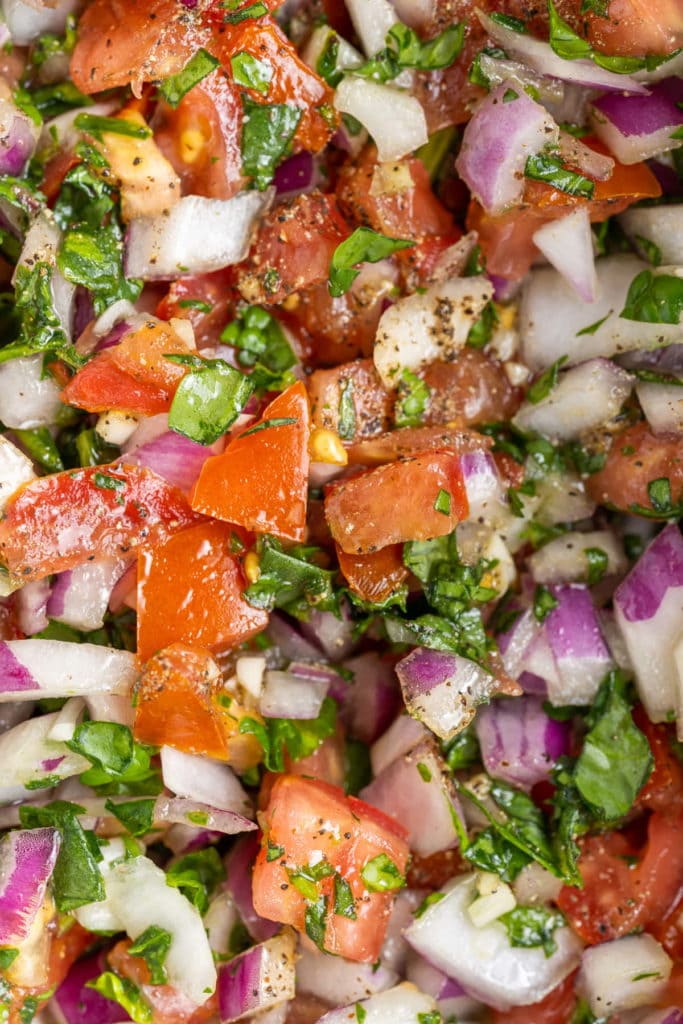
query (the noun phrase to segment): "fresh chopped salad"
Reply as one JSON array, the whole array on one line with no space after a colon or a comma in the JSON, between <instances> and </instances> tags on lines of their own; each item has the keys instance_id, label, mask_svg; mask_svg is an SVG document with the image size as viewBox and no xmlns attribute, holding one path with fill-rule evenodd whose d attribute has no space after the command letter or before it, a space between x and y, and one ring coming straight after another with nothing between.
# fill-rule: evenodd
<instances>
[{"instance_id":1,"label":"fresh chopped salad","mask_svg":"<svg viewBox=\"0 0 683 1024\"><path fill-rule=\"evenodd\" d=\"M683 1024L683 420L683 2L672 0L0 0L0 1024L535 1024Z\"/></svg>"}]
</instances>

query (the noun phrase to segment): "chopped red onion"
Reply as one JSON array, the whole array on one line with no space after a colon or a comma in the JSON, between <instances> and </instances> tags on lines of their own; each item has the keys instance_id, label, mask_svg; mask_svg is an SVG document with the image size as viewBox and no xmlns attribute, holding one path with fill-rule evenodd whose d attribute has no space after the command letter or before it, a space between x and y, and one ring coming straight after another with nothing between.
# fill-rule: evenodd
<instances>
[{"instance_id":1,"label":"chopped red onion","mask_svg":"<svg viewBox=\"0 0 683 1024\"><path fill-rule=\"evenodd\" d=\"M668 524L651 542L629 574L615 591L614 598L615 620L624 639L635 674L637 688L649 718L655 722L665 721L673 711L680 711L681 682L676 669L673 648L680 634L683 614L683 539L676 524Z\"/></svg>"},{"instance_id":2,"label":"chopped red onion","mask_svg":"<svg viewBox=\"0 0 683 1024\"><path fill-rule=\"evenodd\" d=\"M487 212L493 215L501 213L512 205L521 201L524 189L524 169L528 158L544 149L547 145L558 141L559 129L544 107L533 100L513 81L507 80L489 94L476 109L464 132L461 149L456 162L458 173Z\"/></svg>"},{"instance_id":3,"label":"chopped red onion","mask_svg":"<svg viewBox=\"0 0 683 1024\"><path fill-rule=\"evenodd\" d=\"M27 639L0 643L0 700L28 700L50 697L65 697L95 693L125 695L130 693L138 672L135 656L131 653L90 644L81 644L55 640Z\"/></svg>"},{"instance_id":4,"label":"chopped red onion","mask_svg":"<svg viewBox=\"0 0 683 1024\"><path fill-rule=\"evenodd\" d=\"M403 982L395 987L373 995L355 1004L333 1009L319 1018L317 1024L347 1024L361 1016L365 1024L413 1024L424 1017L431 1020L433 1015L437 1013L436 1004L432 997L419 991L415 986ZM362 1013L357 1010L360 1006Z\"/></svg>"},{"instance_id":5,"label":"chopped red onion","mask_svg":"<svg viewBox=\"0 0 683 1024\"><path fill-rule=\"evenodd\" d=\"M578 138L564 131L560 131L559 146L559 153L563 161L596 181L607 181L612 176L615 166L615 160L611 157L597 151L584 143Z\"/></svg>"},{"instance_id":6,"label":"chopped red onion","mask_svg":"<svg viewBox=\"0 0 683 1024\"><path fill-rule=\"evenodd\" d=\"M308 993L332 1005L342 1005L353 1003L379 992L387 990L397 983L398 977L396 972L387 968L382 961L374 965L359 963L303 946L300 950L296 966L296 977L297 991Z\"/></svg>"},{"instance_id":7,"label":"chopped red onion","mask_svg":"<svg viewBox=\"0 0 683 1024\"><path fill-rule=\"evenodd\" d=\"M44 901L48 884L56 862L60 844L60 832L53 828L12 831L5 837L0 845L0 945L13 946L23 942L28 936L34 921Z\"/></svg>"},{"instance_id":8,"label":"chopped red onion","mask_svg":"<svg viewBox=\"0 0 683 1024\"><path fill-rule=\"evenodd\" d=\"M58 574L53 585L47 608L48 617L85 632L101 628L113 588L125 571L129 564L125 559L104 558L92 561Z\"/></svg>"},{"instance_id":9,"label":"chopped red onion","mask_svg":"<svg viewBox=\"0 0 683 1024\"><path fill-rule=\"evenodd\" d=\"M681 144L675 133L683 127L683 80L676 78L668 78L652 86L650 95L640 96L628 96L617 93L602 96L593 102L592 124L596 133L622 164L633 164L676 148Z\"/></svg>"},{"instance_id":10,"label":"chopped red onion","mask_svg":"<svg viewBox=\"0 0 683 1024\"><path fill-rule=\"evenodd\" d=\"M579 976L577 980L577 990L585 997L592 1012L597 1016L612 1016L631 1009L651 1006L656 1003L665 988L673 966L672 961L661 946L650 934L631 935L590 947L584 951Z\"/></svg>"},{"instance_id":11,"label":"chopped red onion","mask_svg":"<svg viewBox=\"0 0 683 1024\"><path fill-rule=\"evenodd\" d=\"M125 269L127 276L147 280L175 279L180 274L205 273L238 263L246 257L254 228L271 203L274 193L273 188L262 192L245 190L229 200L213 199L192 195L183 197L166 213L155 217L139 218L131 221L126 239Z\"/></svg>"},{"instance_id":12,"label":"chopped red onion","mask_svg":"<svg viewBox=\"0 0 683 1024\"><path fill-rule=\"evenodd\" d=\"M279 197L286 196L290 197L309 191L317 185L317 167L313 156L310 152L303 150L285 160L276 170L273 182Z\"/></svg>"},{"instance_id":13,"label":"chopped red onion","mask_svg":"<svg viewBox=\"0 0 683 1024\"><path fill-rule=\"evenodd\" d=\"M31 636L44 630L48 624L48 609L51 590L48 578L40 580L32 581L26 584L17 591L14 598L15 607L17 615L17 623L21 632L27 636Z\"/></svg>"},{"instance_id":14,"label":"chopped red onion","mask_svg":"<svg viewBox=\"0 0 683 1024\"><path fill-rule=\"evenodd\" d=\"M323 653L320 647L310 639L304 638L290 619L278 612L273 612L270 617L267 634L272 642L279 650L284 658L293 662L306 661L320 661L323 657Z\"/></svg>"},{"instance_id":15,"label":"chopped red onion","mask_svg":"<svg viewBox=\"0 0 683 1024\"><path fill-rule=\"evenodd\" d=\"M663 264L678 265L683 264L683 204L665 204L643 207L631 207L619 216L618 222L638 249L639 240L645 239L657 246Z\"/></svg>"},{"instance_id":16,"label":"chopped red onion","mask_svg":"<svg viewBox=\"0 0 683 1024\"><path fill-rule=\"evenodd\" d=\"M479 1019L484 1011L482 1004L470 998L460 984L446 975L417 954L413 952L407 963L406 978L424 992L432 996L436 1001L443 1019L455 1018L459 1020Z\"/></svg>"},{"instance_id":17,"label":"chopped red onion","mask_svg":"<svg viewBox=\"0 0 683 1024\"><path fill-rule=\"evenodd\" d=\"M107 967L104 953L96 953L81 960L77 960L49 1002L49 1018L56 1014L58 1021L54 1024L91 1024L95 1021L99 1024L118 1024L119 1021L131 1020L125 1010L111 999L107 999L94 989L87 987L87 982L95 980Z\"/></svg>"},{"instance_id":18,"label":"chopped red onion","mask_svg":"<svg viewBox=\"0 0 683 1024\"><path fill-rule=\"evenodd\" d=\"M588 704L592 701L603 678L614 666L610 652L604 640L589 588L576 585L551 587L558 605L549 613L544 622L544 632L557 669L557 682L549 672L546 677L548 685L548 698L553 705Z\"/></svg>"},{"instance_id":19,"label":"chopped red onion","mask_svg":"<svg viewBox=\"0 0 683 1024\"><path fill-rule=\"evenodd\" d=\"M479 741L483 763L488 773L528 791L537 783L548 778L558 758L569 752L569 723L554 721L543 710L542 701L531 695L517 698L495 700L478 712L474 725Z\"/></svg>"},{"instance_id":20,"label":"chopped red onion","mask_svg":"<svg viewBox=\"0 0 683 1024\"><path fill-rule=\"evenodd\" d=\"M32 157L40 131L28 115L24 113L9 99L0 99L0 174L21 177L28 161Z\"/></svg>"},{"instance_id":21,"label":"chopped red onion","mask_svg":"<svg viewBox=\"0 0 683 1024\"><path fill-rule=\"evenodd\" d=\"M422 722L442 739L449 739L467 726L474 716L477 705L488 700L495 686L495 678L474 662L460 656L419 647L398 663L396 669L401 685L406 706L410 714Z\"/></svg>"},{"instance_id":22,"label":"chopped red onion","mask_svg":"<svg viewBox=\"0 0 683 1024\"><path fill-rule=\"evenodd\" d=\"M200 802L196 800L165 796L161 795L155 802L154 813L154 822L166 822L180 824L191 824L223 834L232 835L255 830L257 827L255 823L242 815L230 810L219 809Z\"/></svg>"},{"instance_id":23,"label":"chopped red onion","mask_svg":"<svg viewBox=\"0 0 683 1024\"><path fill-rule=\"evenodd\" d=\"M354 674L347 686L341 710L341 718L351 736L367 744L373 743L386 729L397 713L401 704L401 697L395 673L392 666L375 652L366 652L344 662L344 668Z\"/></svg>"},{"instance_id":24,"label":"chopped red onion","mask_svg":"<svg viewBox=\"0 0 683 1024\"><path fill-rule=\"evenodd\" d=\"M543 225L533 234L533 242L550 264L555 267L575 290L580 298L587 303L595 302L597 294L597 278L595 269L593 236L591 231L589 214L587 207L578 207L563 217Z\"/></svg>"},{"instance_id":25,"label":"chopped red onion","mask_svg":"<svg viewBox=\"0 0 683 1024\"><path fill-rule=\"evenodd\" d=\"M429 735L424 725L407 714L399 714L391 725L373 744L370 750L370 756L373 773L376 777L398 758L408 753L423 740L427 739Z\"/></svg>"},{"instance_id":26,"label":"chopped red onion","mask_svg":"<svg viewBox=\"0 0 683 1024\"><path fill-rule=\"evenodd\" d=\"M359 793L361 798L396 820L407 830L409 846L418 856L429 856L437 852L452 848L458 844L458 836L454 824L454 814L461 818L462 814L449 771L432 740L422 742L408 753L395 760Z\"/></svg>"},{"instance_id":27,"label":"chopped red onion","mask_svg":"<svg viewBox=\"0 0 683 1024\"><path fill-rule=\"evenodd\" d=\"M205 446L193 441L186 437L173 431L166 431L146 443L135 445L127 461L150 469L184 492L189 493L194 485L206 460L213 455L220 454L224 447L224 440L220 439L211 446Z\"/></svg>"},{"instance_id":28,"label":"chopped red onion","mask_svg":"<svg viewBox=\"0 0 683 1024\"><path fill-rule=\"evenodd\" d=\"M294 998L296 986L295 957L296 945L295 933L290 929L285 929L282 933L240 954L221 966L218 981L218 999L221 1024L230 1024L247 1016L265 1011Z\"/></svg>"},{"instance_id":29,"label":"chopped red onion","mask_svg":"<svg viewBox=\"0 0 683 1024\"><path fill-rule=\"evenodd\" d=\"M222 833L196 827L192 827L181 824L172 824L164 835L164 844L177 856L203 849L210 845L218 842L222 837Z\"/></svg>"},{"instance_id":30,"label":"chopped red onion","mask_svg":"<svg viewBox=\"0 0 683 1024\"><path fill-rule=\"evenodd\" d=\"M341 602L339 616L331 612L314 610L310 614L308 620L301 622L301 629L306 639L318 645L322 650L326 658L334 662L340 661L350 655L355 645L353 634L354 626L347 602ZM301 660L309 660L302 656Z\"/></svg>"},{"instance_id":31,"label":"chopped red onion","mask_svg":"<svg viewBox=\"0 0 683 1024\"><path fill-rule=\"evenodd\" d=\"M257 835L251 834L242 837L236 841L225 862L226 872L226 887L236 906L242 921L254 941L261 942L270 938L278 931L278 924L259 916L254 909L252 894L252 877L253 865L260 848L260 841Z\"/></svg>"},{"instance_id":32,"label":"chopped red onion","mask_svg":"<svg viewBox=\"0 0 683 1024\"><path fill-rule=\"evenodd\" d=\"M645 1017L640 1019L639 1024L683 1024L683 1012L673 1007L662 1010L656 1010L650 1013Z\"/></svg>"},{"instance_id":33,"label":"chopped red onion","mask_svg":"<svg viewBox=\"0 0 683 1024\"><path fill-rule=\"evenodd\" d=\"M162 746L160 753L163 782L169 790L176 795L194 800L218 809L253 818L254 813L251 799L243 789L236 775L229 766L209 758L188 754L168 746Z\"/></svg>"},{"instance_id":34,"label":"chopped red onion","mask_svg":"<svg viewBox=\"0 0 683 1024\"><path fill-rule=\"evenodd\" d=\"M270 670L265 673L264 685L260 700L260 711L267 718L287 718L308 720L317 718L329 687L329 680L308 678L282 671Z\"/></svg>"}]
</instances>

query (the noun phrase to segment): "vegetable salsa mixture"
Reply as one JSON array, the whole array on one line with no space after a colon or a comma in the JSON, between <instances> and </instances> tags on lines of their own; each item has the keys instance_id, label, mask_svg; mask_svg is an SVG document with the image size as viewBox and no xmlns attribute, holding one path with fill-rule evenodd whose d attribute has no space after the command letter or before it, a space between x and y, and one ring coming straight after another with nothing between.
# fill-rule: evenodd
<instances>
[{"instance_id":1,"label":"vegetable salsa mixture","mask_svg":"<svg viewBox=\"0 0 683 1024\"><path fill-rule=\"evenodd\" d=\"M0 1024L315 1024L683 1024L683 540L677 523L683 514L683 2L675 0L1 0L0 91Z\"/></svg>"}]
</instances>

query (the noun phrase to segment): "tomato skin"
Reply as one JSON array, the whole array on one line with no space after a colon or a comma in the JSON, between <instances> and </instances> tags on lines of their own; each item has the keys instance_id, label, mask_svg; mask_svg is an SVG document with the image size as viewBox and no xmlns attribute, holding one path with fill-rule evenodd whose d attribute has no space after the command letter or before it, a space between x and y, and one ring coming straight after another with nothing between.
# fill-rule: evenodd
<instances>
[{"instance_id":1,"label":"tomato skin","mask_svg":"<svg viewBox=\"0 0 683 1024\"><path fill-rule=\"evenodd\" d=\"M408 577L408 571L402 562L402 545L390 545L371 554L357 555L346 554L337 546L337 554L340 569L348 584L350 589L364 601L380 603L394 593Z\"/></svg>"},{"instance_id":2,"label":"tomato skin","mask_svg":"<svg viewBox=\"0 0 683 1024\"><path fill-rule=\"evenodd\" d=\"M570 1024L576 1006L575 983L575 975L570 975L541 1001L532 1005L515 1007L507 1011L493 1011L490 1020L490 1024L553 1024Z\"/></svg>"},{"instance_id":3,"label":"tomato skin","mask_svg":"<svg viewBox=\"0 0 683 1024\"><path fill-rule=\"evenodd\" d=\"M235 646L262 630L268 623L267 613L248 604L242 595L246 585L239 562L230 552L231 541L238 532L226 524L206 521L172 536L163 543L141 551L138 564L137 619L138 655L144 661L157 650L177 641L216 651Z\"/></svg>"},{"instance_id":4,"label":"tomato skin","mask_svg":"<svg viewBox=\"0 0 683 1024\"><path fill-rule=\"evenodd\" d=\"M77 372L62 391L61 398L64 403L94 413L104 412L111 409L148 415L153 415L168 411L173 395L169 388L152 383L135 380L117 365L112 350L105 350L94 357Z\"/></svg>"},{"instance_id":5,"label":"tomato skin","mask_svg":"<svg viewBox=\"0 0 683 1024\"><path fill-rule=\"evenodd\" d=\"M326 280L297 293L296 304L289 315L298 327L304 329L309 337L309 362L315 366L335 366L360 356L367 357L371 355L375 336L384 305L388 287L380 287L371 295L364 293L358 296L353 288L340 297L331 297Z\"/></svg>"},{"instance_id":6,"label":"tomato skin","mask_svg":"<svg viewBox=\"0 0 683 1024\"><path fill-rule=\"evenodd\" d=\"M641 704L637 705L633 713L634 720L639 729L646 734L654 759L653 770L637 797L637 806L664 811L683 802L683 765L673 751L672 742L675 738L675 727L672 725L651 723Z\"/></svg>"},{"instance_id":7,"label":"tomato skin","mask_svg":"<svg viewBox=\"0 0 683 1024\"><path fill-rule=\"evenodd\" d=\"M392 893L368 892L360 876L366 862L382 853L387 854L403 875L409 858L408 847L399 825L358 799L345 797L342 790L323 782L292 775L282 775L274 783L267 808L262 817L264 836L253 873L253 898L256 912L267 919L281 921L305 931L306 901L291 882L286 869L295 872L309 864L314 851L318 851L350 886L355 902L356 920L334 914L333 877L328 875L318 883L318 893L327 897L328 907L324 936L325 950L356 961L373 963L379 955L393 899ZM268 845L283 846L285 854L269 862L267 856Z\"/></svg>"},{"instance_id":8,"label":"tomato skin","mask_svg":"<svg viewBox=\"0 0 683 1024\"><path fill-rule=\"evenodd\" d=\"M454 421L469 425L505 420L513 416L521 403L522 395L521 390L512 387L501 364L477 349L464 348L452 363L436 362L426 367L420 375L430 389L430 395L423 419L424 424L446 424Z\"/></svg>"},{"instance_id":9,"label":"tomato skin","mask_svg":"<svg viewBox=\"0 0 683 1024\"><path fill-rule=\"evenodd\" d=\"M670 481L672 500L675 504L683 498L683 440L680 435L670 434L653 435L647 422L643 421L615 435L603 469L587 478L586 485L587 494L600 504L609 504L626 511L634 504L652 508L647 488L650 481L666 476Z\"/></svg>"},{"instance_id":10,"label":"tomato skin","mask_svg":"<svg viewBox=\"0 0 683 1024\"><path fill-rule=\"evenodd\" d=\"M221 331L234 313L237 300L237 294L234 288L234 275L232 267L210 273L179 278L170 284L168 293L161 299L156 309L156 315L165 320L173 318L188 319L192 325L198 349L219 344ZM203 302L212 308L208 311L182 304L188 302Z\"/></svg>"},{"instance_id":11,"label":"tomato skin","mask_svg":"<svg viewBox=\"0 0 683 1024\"><path fill-rule=\"evenodd\" d=\"M143 544L158 543L197 520L182 493L148 469L135 465L113 463L57 473L34 480L18 492L8 504L0 528L0 556L12 576L26 582L82 564L96 551L99 556L122 556Z\"/></svg>"},{"instance_id":12,"label":"tomato skin","mask_svg":"<svg viewBox=\"0 0 683 1024\"><path fill-rule=\"evenodd\" d=\"M435 452L416 455L366 472L331 486L325 498L325 515L333 537L341 549L349 555L367 555L387 546L411 540L422 540L449 534L468 514L468 502L458 458L451 453ZM450 495L450 508L446 513L434 508L441 490Z\"/></svg>"},{"instance_id":13,"label":"tomato skin","mask_svg":"<svg viewBox=\"0 0 683 1024\"><path fill-rule=\"evenodd\" d=\"M328 369L313 371L307 382L311 406L312 421L314 426L340 432L340 404L345 388L350 393L355 415L355 432L352 440L359 440L380 434L390 429L393 406L393 396L383 385L371 359L360 359Z\"/></svg>"},{"instance_id":14,"label":"tomato skin","mask_svg":"<svg viewBox=\"0 0 683 1024\"><path fill-rule=\"evenodd\" d=\"M279 203L270 213L261 226L250 254L239 270L238 287L243 297L250 302L279 303L291 293L328 280L330 263L335 249L350 233L333 196L314 191Z\"/></svg>"},{"instance_id":15,"label":"tomato skin","mask_svg":"<svg viewBox=\"0 0 683 1024\"><path fill-rule=\"evenodd\" d=\"M448 427L442 426L406 427L353 443L348 450L349 465L381 466L397 459L432 450L437 451L450 451L457 454L463 454L468 452L487 450L491 447L491 441L484 435L465 429L457 429L456 425L450 423Z\"/></svg>"},{"instance_id":16,"label":"tomato skin","mask_svg":"<svg viewBox=\"0 0 683 1024\"><path fill-rule=\"evenodd\" d=\"M107 953L107 966L121 977L129 979L141 990L144 998L152 1010L151 1024L203 1024L213 1019L217 1011L218 998L216 993L209 997L204 1004L195 1009L193 1004L173 987L169 985L151 985L150 972L144 959L133 956L127 951L132 943L130 939L123 939L116 943Z\"/></svg>"},{"instance_id":17,"label":"tomato skin","mask_svg":"<svg viewBox=\"0 0 683 1024\"><path fill-rule=\"evenodd\" d=\"M258 423L230 442L222 454L207 459L203 465L191 498L191 505L197 511L260 533L268 532L290 540L301 541L305 534L309 461L308 446L310 415L306 392L303 383L296 383L275 398L264 411ZM294 422L265 426L269 420L294 420Z\"/></svg>"}]
</instances>

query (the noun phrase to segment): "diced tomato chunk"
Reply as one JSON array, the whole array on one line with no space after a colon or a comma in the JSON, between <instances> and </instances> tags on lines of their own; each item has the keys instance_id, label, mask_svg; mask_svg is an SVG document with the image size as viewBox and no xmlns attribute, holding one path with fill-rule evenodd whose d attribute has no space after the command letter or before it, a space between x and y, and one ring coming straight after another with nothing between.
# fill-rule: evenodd
<instances>
[{"instance_id":1,"label":"diced tomato chunk","mask_svg":"<svg viewBox=\"0 0 683 1024\"><path fill-rule=\"evenodd\" d=\"M653 480L664 477L669 479L673 504L683 500L683 440L679 434L653 434L647 422L643 421L615 435L604 467L585 482L588 495L601 504L609 504L628 512L634 505L648 509L652 508L647 485Z\"/></svg>"},{"instance_id":2,"label":"diced tomato chunk","mask_svg":"<svg viewBox=\"0 0 683 1024\"><path fill-rule=\"evenodd\" d=\"M273 785L268 806L262 818L264 836L253 874L254 909L263 917L289 924L310 935L327 951L357 961L371 963L377 959L383 942L394 893L369 890L361 875L368 862L384 854L402 877L405 873L409 854L404 832L399 825L362 801L345 797L342 790L323 782L292 775L281 775ZM314 879L308 886L297 884L300 874L319 865ZM348 895L346 916L341 908L340 890ZM283 851L272 856L273 848Z\"/></svg>"},{"instance_id":3,"label":"diced tomato chunk","mask_svg":"<svg viewBox=\"0 0 683 1024\"><path fill-rule=\"evenodd\" d=\"M393 396L383 385L371 359L361 359L332 368L313 372L307 381L312 413L312 421L315 426L341 432L345 440L358 440L380 434L389 429L394 401ZM341 420L346 406L353 410L352 429L349 436L342 427Z\"/></svg>"},{"instance_id":4,"label":"diced tomato chunk","mask_svg":"<svg viewBox=\"0 0 683 1024\"><path fill-rule=\"evenodd\" d=\"M267 613L250 605L243 597L245 582L239 562L231 552L231 542L239 538L236 531L226 524L207 521L176 534L161 544L142 550L139 557L137 615L138 654L143 661L156 651L177 640L217 651L237 645L266 627L268 618Z\"/></svg>"},{"instance_id":5,"label":"diced tomato chunk","mask_svg":"<svg viewBox=\"0 0 683 1024\"><path fill-rule=\"evenodd\" d=\"M211 273L182 277L172 282L167 293L157 306L156 313L161 319L184 318L190 321L194 330L195 340L199 349L218 344L220 332L233 314L238 296L234 287L234 274L231 267Z\"/></svg>"},{"instance_id":6,"label":"diced tomato chunk","mask_svg":"<svg viewBox=\"0 0 683 1024\"><path fill-rule=\"evenodd\" d=\"M449 534L468 514L467 498L458 457L449 452L433 452L413 456L366 472L331 486L325 500L325 514L333 537L341 549L348 554L369 554L387 546L413 540L422 540Z\"/></svg>"},{"instance_id":7,"label":"diced tomato chunk","mask_svg":"<svg viewBox=\"0 0 683 1024\"><path fill-rule=\"evenodd\" d=\"M12 577L25 582L68 569L84 562L96 552L98 556L121 556L144 544L159 543L174 533L198 520L180 491L149 470L140 466L114 463L67 471L40 478L28 484L9 502L0 525L0 557Z\"/></svg>"},{"instance_id":8,"label":"diced tomato chunk","mask_svg":"<svg viewBox=\"0 0 683 1024\"><path fill-rule=\"evenodd\" d=\"M435 362L426 367L420 375L431 391L423 419L426 424L445 424L455 422L474 424L500 421L512 417L521 403L521 391L512 387L501 364L481 351L471 348L464 348L452 362Z\"/></svg>"},{"instance_id":9,"label":"diced tomato chunk","mask_svg":"<svg viewBox=\"0 0 683 1024\"><path fill-rule=\"evenodd\" d=\"M387 295L395 286L398 275L396 273L381 279L372 278L370 283L363 285L357 284L342 296L334 297L330 295L327 281L308 287L290 298L289 318L300 328L304 329L309 337L309 362L314 366L335 366L361 356L371 356L377 329Z\"/></svg>"},{"instance_id":10,"label":"diced tomato chunk","mask_svg":"<svg viewBox=\"0 0 683 1024\"><path fill-rule=\"evenodd\" d=\"M351 590L363 600L369 602L379 603L385 600L401 586L408 576L408 571L403 562L401 545L390 545L370 554L348 554L337 548L339 567Z\"/></svg>"},{"instance_id":11,"label":"diced tomato chunk","mask_svg":"<svg viewBox=\"0 0 683 1024\"><path fill-rule=\"evenodd\" d=\"M459 454L490 449L492 442L485 435L465 429L460 429L451 421L448 426L407 427L398 429L353 443L348 450L349 464L371 466L382 465L400 458L425 452L429 450L448 451Z\"/></svg>"},{"instance_id":12,"label":"diced tomato chunk","mask_svg":"<svg viewBox=\"0 0 683 1024\"><path fill-rule=\"evenodd\" d=\"M230 442L222 454L208 459L203 466L191 499L192 507L197 511L260 533L268 532L287 539L298 541L303 539L305 530L309 460L308 447L310 420L308 401L304 385L298 382L278 396L268 405L259 421Z\"/></svg>"},{"instance_id":13,"label":"diced tomato chunk","mask_svg":"<svg viewBox=\"0 0 683 1024\"><path fill-rule=\"evenodd\" d=\"M97 413L114 410L152 415L168 411L175 389L134 379L117 365L112 350L107 349L94 357L79 370L63 389L61 396L64 403L90 412Z\"/></svg>"}]
</instances>

